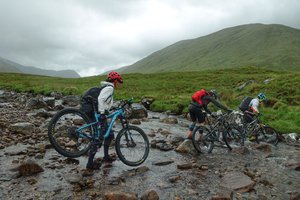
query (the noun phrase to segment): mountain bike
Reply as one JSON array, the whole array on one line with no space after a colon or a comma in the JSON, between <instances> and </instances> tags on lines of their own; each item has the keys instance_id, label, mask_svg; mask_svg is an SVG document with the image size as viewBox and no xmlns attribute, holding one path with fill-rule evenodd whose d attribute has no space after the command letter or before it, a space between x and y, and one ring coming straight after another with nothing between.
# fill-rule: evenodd
<instances>
[{"instance_id":1,"label":"mountain bike","mask_svg":"<svg viewBox=\"0 0 300 200\"><path fill-rule=\"evenodd\" d=\"M192 142L195 149L200 153L211 153L214 147L215 146L224 147L225 144L231 151L231 146L229 146L223 141L224 135L225 133L229 132L235 132L235 134L241 134L239 129L238 129L234 126L233 126L227 121L230 116L232 113L221 113L217 116L213 115L215 119L216 120L212 120L211 118L206 116L206 120L207 126L203 125L196 126L193 131L192 138Z\"/></svg>"},{"instance_id":2,"label":"mountain bike","mask_svg":"<svg viewBox=\"0 0 300 200\"><path fill-rule=\"evenodd\" d=\"M253 116L253 121L249 123L245 121L243 113L237 113L238 117L240 118L242 123L234 125L241 131L242 135L238 134L234 132L228 133L224 135L224 139L228 146L238 146L243 145L245 140L248 138L253 141L257 143L264 142L269 143L273 145L277 145L279 141L279 135L275 129L271 127L266 125L259 120L259 116ZM242 143L239 141L243 141Z\"/></svg>"},{"instance_id":3,"label":"mountain bike","mask_svg":"<svg viewBox=\"0 0 300 200\"><path fill-rule=\"evenodd\" d=\"M122 100L117 107L113 108L112 112L106 116L110 121L106 133L101 133L99 123L99 119L100 115L97 111L96 104L96 100L89 96L89 102L93 105L94 115L96 120L92 122L84 112L79 109L73 108L66 108L55 114L49 123L48 128L48 136L51 143L57 152L67 157L75 158L83 155L87 153L91 147L91 143L95 141L99 142L99 148L102 146L103 142L109 135L116 120L120 120L122 128L117 134L115 141L115 148L119 159L125 164L131 166L137 166L143 163L149 155L149 141L147 136L141 128L135 126L129 125L127 118L130 113L132 102L133 104L133 99L126 100Z\"/></svg>"}]
</instances>

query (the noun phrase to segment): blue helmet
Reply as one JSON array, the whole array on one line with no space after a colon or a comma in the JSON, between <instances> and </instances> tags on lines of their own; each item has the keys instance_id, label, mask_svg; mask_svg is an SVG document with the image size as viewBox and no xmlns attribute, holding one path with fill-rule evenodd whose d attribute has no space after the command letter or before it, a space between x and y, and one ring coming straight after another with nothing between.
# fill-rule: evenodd
<instances>
[{"instance_id":1,"label":"blue helmet","mask_svg":"<svg viewBox=\"0 0 300 200\"><path fill-rule=\"evenodd\" d=\"M268 100L267 99L264 93L259 93L258 95L258 99L264 101Z\"/></svg>"}]
</instances>

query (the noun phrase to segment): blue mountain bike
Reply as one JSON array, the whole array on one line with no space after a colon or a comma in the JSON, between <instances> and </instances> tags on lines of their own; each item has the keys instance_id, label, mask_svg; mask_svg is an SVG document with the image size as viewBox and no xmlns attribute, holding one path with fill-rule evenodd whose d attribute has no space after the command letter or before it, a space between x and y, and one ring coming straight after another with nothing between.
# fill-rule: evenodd
<instances>
[{"instance_id":1,"label":"blue mountain bike","mask_svg":"<svg viewBox=\"0 0 300 200\"><path fill-rule=\"evenodd\" d=\"M141 128L134 126L128 124L127 116L130 112L131 106L133 99L126 100L122 100L120 104L115 108L114 108L112 113L107 115L107 117L110 121L106 133L101 133L99 123L99 113L97 112L95 100L90 97L90 101L92 104L94 109L94 113L96 121L92 122L85 113L78 109L74 108L67 108L60 111L55 115L53 117L49 123L48 130L48 136L51 143L57 152L64 156L73 158L81 156L87 153L91 147L91 143L95 141L99 142L99 148L101 147L103 142L109 135L115 121L119 119L122 125L122 129L117 134L115 141L115 146L116 152L120 160L125 164L131 166L137 166L143 163L149 155L149 141L147 136Z\"/></svg>"}]
</instances>

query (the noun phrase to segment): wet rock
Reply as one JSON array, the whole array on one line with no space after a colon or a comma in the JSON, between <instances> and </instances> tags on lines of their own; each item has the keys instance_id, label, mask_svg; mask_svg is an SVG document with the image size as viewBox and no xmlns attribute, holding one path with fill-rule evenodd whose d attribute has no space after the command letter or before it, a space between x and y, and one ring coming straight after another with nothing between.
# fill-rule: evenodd
<instances>
[{"instance_id":1,"label":"wet rock","mask_svg":"<svg viewBox=\"0 0 300 200\"><path fill-rule=\"evenodd\" d=\"M134 104L132 107L131 113L129 117L129 119L139 119L146 118L148 117L148 113L146 109L142 106L138 104Z\"/></svg>"},{"instance_id":2,"label":"wet rock","mask_svg":"<svg viewBox=\"0 0 300 200\"><path fill-rule=\"evenodd\" d=\"M56 99L61 99L63 97L62 93L54 91L50 93L50 96L55 98Z\"/></svg>"},{"instance_id":3,"label":"wet rock","mask_svg":"<svg viewBox=\"0 0 300 200\"><path fill-rule=\"evenodd\" d=\"M26 108L31 109L35 109L46 108L48 107L46 103L40 98L36 97L38 98L30 98L26 103Z\"/></svg>"},{"instance_id":4,"label":"wet rock","mask_svg":"<svg viewBox=\"0 0 300 200\"><path fill-rule=\"evenodd\" d=\"M147 109L149 109L151 105L155 100L155 98L153 97L143 97L141 101L141 104Z\"/></svg>"},{"instance_id":5,"label":"wet rock","mask_svg":"<svg viewBox=\"0 0 300 200\"><path fill-rule=\"evenodd\" d=\"M290 200L300 200L300 192L292 192L290 198Z\"/></svg>"},{"instance_id":6,"label":"wet rock","mask_svg":"<svg viewBox=\"0 0 300 200\"><path fill-rule=\"evenodd\" d=\"M268 154L272 152L272 148L271 145L263 143L259 144L254 144L253 147L254 148L258 150L265 152L263 153L268 153Z\"/></svg>"},{"instance_id":7,"label":"wet rock","mask_svg":"<svg viewBox=\"0 0 300 200\"><path fill-rule=\"evenodd\" d=\"M178 119L174 117L166 117L168 118L161 119L160 122L170 124L177 124L178 123Z\"/></svg>"},{"instance_id":8,"label":"wet rock","mask_svg":"<svg viewBox=\"0 0 300 200\"><path fill-rule=\"evenodd\" d=\"M19 122L21 123L16 123L9 126L9 130L16 133L20 133L25 135L29 135L33 133L34 129L34 125L32 123L26 122Z\"/></svg>"},{"instance_id":9,"label":"wet rock","mask_svg":"<svg viewBox=\"0 0 300 200\"><path fill-rule=\"evenodd\" d=\"M107 182L108 185L117 185L121 184L121 182L125 179L122 177L112 177L108 179Z\"/></svg>"},{"instance_id":10,"label":"wet rock","mask_svg":"<svg viewBox=\"0 0 300 200\"><path fill-rule=\"evenodd\" d=\"M154 190L148 190L142 194L141 199L142 200L159 200L159 197L156 191Z\"/></svg>"},{"instance_id":11,"label":"wet rock","mask_svg":"<svg viewBox=\"0 0 300 200\"><path fill-rule=\"evenodd\" d=\"M84 177L80 174L65 174L64 177L65 180L72 184L79 183L83 178Z\"/></svg>"},{"instance_id":12,"label":"wet rock","mask_svg":"<svg viewBox=\"0 0 300 200\"><path fill-rule=\"evenodd\" d=\"M158 143L157 145L156 143L156 148L161 150L164 151L169 151L174 149L172 145L167 143Z\"/></svg>"},{"instance_id":13,"label":"wet rock","mask_svg":"<svg viewBox=\"0 0 300 200\"><path fill-rule=\"evenodd\" d=\"M147 166L142 166L140 167L128 170L124 172L123 171L122 177L129 177L144 173L150 170L149 169Z\"/></svg>"},{"instance_id":14,"label":"wet rock","mask_svg":"<svg viewBox=\"0 0 300 200\"><path fill-rule=\"evenodd\" d=\"M251 153L250 152L248 148L244 146L240 147L234 148L232 150L232 153L240 154L243 155Z\"/></svg>"},{"instance_id":15,"label":"wet rock","mask_svg":"<svg viewBox=\"0 0 300 200\"><path fill-rule=\"evenodd\" d=\"M17 172L16 177L17 178L21 176L28 176L39 173L44 171L44 169L42 167L32 160L28 160L26 161L17 167L10 169L10 171L14 171Z\"/></svg>"},{"instance_id":16,"label":"wet rock","mask_svg":"<svg viewBox=\"0 0 300 200\"><path fill-rule=\"evenodd\" d=\"M209 168L207 164L203 164L198 167L200 170L208 170L208 168Z\"/></svg>"},{"instance_id":17,"label":"wet rock","mask_svg":"<svg viewBox=\"0 0 300 200\"><path fill-rule=\"evenodd\" d=\"M166 141L162 139L155 139L150 142L150 146L153 148L158 148L158 146L162 143L166 143Z\"/></svg>"},{"instance_id":18,"label":"wet rock","mask_svg":"<svg viewBox=\"0 0 300 200\"><path fill-rule=\"evenodd\" d=\"M141 121L137 119L134 119L130 120L131 125L132 124L139 125L141 124Z\"/></svg>"},{"instance_id":19,"label":"wet rock","mask_svg":"<svg viewBox=\"0 0 300 200\"><path fill-rule=\"evenodd\" d=\"M28 180L28 183L31 185L33 185L37 183L37 180L33 178L32 178Z\"/></svg>"},{"instance_id":20,"label":"wet rock","mask_svg":"<svg viewBox=\"0 0 300 200\"><path fill-rule=\"evenodd\" d=\"M175 146L177 146L184 141L184 138L180 136L170 136L168 137L170 144L171 144Z\"/></svg>"},{"instance_id":21,"label":"wet rock","mask_svg":"<svg viewBox=\"0 0 300 200\"><path fill-rule=\"evenodd\" d=\"M179 180L181 180L181 176L179 175L175 176L173 176L169 177L169 180L168 178L169 182L174 183L178 181Z\"/></svg>"},{"instance_id":22,"label":"wet rock","mask_svg":"<svg viewBox=\"0 0 300 200\"><path fill-rule=\"evenodd\" d=\"M284 139L287 143L296 143L300 141L300 133L288 133L290 134L285 134L283 135Z\"/></svg>"},{"instance_id":23,"label":"wet rock","mask_svg":"<svg viewBox=\"0 0 300 200\"><path fill-rule=\"evenodd\" d=\"M229 190L223 190L221 191L220 191L216 194L213 196L211 200L232 200L233 196L233 191Z\"/></svg>"},{"instance_id":24,"label":"wet rock","mask_svg":"<svg viewBox=\"0 0 300 200\"><path fill-rule=\"evenodd\" d=\"M105 198L105 200L138 200L137 194L131 193L127 193L119 191L115 191L111 192L107 192L104 194Z\"/></svg>"},{"instance_id":25,"label":"wet rock","mask_svg":"<svg viewBox=\"0 0 300 200\"><path fill-rule=\"evenodd\" d=\"M47 105L48 106L52 108L55 106L55 97L44 97L43 100Z\"/></svg>"},{"instance_id":26,"label":"wet rock","mask_svg":"<svg viewBox=\"0 0 300 200\"><path fill-rule=\"evenodd\" d=\"M193 151L194 151L194 147L192 143L192 140L188 139L184 140L175 150L176 152L183 153L189 153Z\"/></svg>"},{"instance_id":27,"label":"wet rock","mask_svg":"<svg viewBox=\"0 0 300 200\"><path fill-rule=\"evenodd\" d=\"M11 156L22 155L26 155L27 154L27 150L21 149L22 150L16 149L10 149L12 150L8 150L3 154L6 155Z\"/></svg>"},{"instance_id":28,"label":"wet rock","mask_svg":"<svg viewBox=\"0 0 300 200\"><path fill-rule=\"evenodd\" d=\"M247 192L251 191L254 187L255 186L255 182L250 179L249 177L244 174L240 172L231 172L229 173L224 175L224 176L222 179L221 186L226 188L234 190L241 193Z\"/></svg>"},{"instance_id":29,"label":"wet rock","mask_svg":"<svg viewBox=\"0 0 300 200\"><path fill-rule=\"evenodd\" d=\"M46 144L42 143L40 143L36 145L36 147L37 151L41 153L45 153L46 151Z\"/></svg>"},{"instance_id":30,"label":"wet rock","mask_svg":"<svg viewBox=\"0 0 300 200\"><path fill-rule=\"evenodd\" d=\"M79 105L81 99L80 96L74 95L70 95L68 96L64 96L62 99L62 104L68 106L74 107Z\"/></svg>"},{"instance_id":31,"label":"wet rock","mask_svg":"<svg viewBox=\"0 0 300 200\"><path fill-rule=\"evenodd\" d=\"M286 163L286 167L293 169L297 171L300 171L300 162L298 162L294 160L290 160Z\"/></svg>"},{"instance_id":32,"label":"wet rock","mask_svg":"<svg viewBox=\"0 0 300 200\"><path fill-rule=\"evenodd\" d=\"M155 137L156 135L156 133L153 132L146 134L150 137Z\"/></svg>"},{"instance_id":33,"label":"wet rock","mask_svg":"<svg viewBox=\"0 0 300 200\"><path fill-rule=\"evenodd\" d=\"M174 161L172 160L167 160L165 161L157 161L153 163L153 165L160 166L168 165L174 163Z\"/></svg>"},{"instance_id":34,"label":"wet rock","mask_svg":"<svg viewBox=\"0 0 300 200\"><path fill-rule=\"evenodd\" d=\"M42 108L41 109L35 110L34 113L31 114L35 117L41 117L45 118L45 119L53 116L53 114L49 113L49 112Z\"/></svg>"},{"instance_id":35,"label":"wet rock","mask_svg":"<svg viewBox=\"0 0 300 200\"><path fill-rule=\"evenodd\" d=\"M159 130L159 133L164 136L171 135L172 133L166 130Z\"/></svg>"},{"instance_id":36,"label":"wet rock","mask_svg":"<svg viewBox=\"0 0 300 200\"><path fill-rule=\"evenodd\" d=\"M67 158L63 161L67 164L73 164L78 165L79 164L79 160L72 158Z\"/></svg>"},{"instance_id":37,"label":"wet rock","mask_svg":"<svg viewBox=\"0 0 300 200\"><path fill-rule=\"evenodd\" d=\"M266 186L274 187L273 186L275 185L269 181L270 180L264 179L263 178L258 181L258 182Z\"/></svg>"},{"instance_id":38,"label":"wet rock","mask_svg":"<svg viewBox=\"0 0 300 200\"><path fill-rule=\"evenodd\" d=\"M184 163L186 164L181 164L177 165L177 168L182 170L186 170L191 169L193 168L193 164L191 163Z\"/></svg>"}]
</instances>

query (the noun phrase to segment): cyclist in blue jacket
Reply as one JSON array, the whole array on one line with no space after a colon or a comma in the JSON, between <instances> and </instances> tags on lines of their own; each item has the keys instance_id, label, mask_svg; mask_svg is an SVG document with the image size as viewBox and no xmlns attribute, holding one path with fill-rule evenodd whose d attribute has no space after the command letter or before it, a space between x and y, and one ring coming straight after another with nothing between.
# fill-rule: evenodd
<instances>
[{"instance_id":1,"label":"cyclist in blue jacket","mask_svg":"<svg viewBox=\"0 0 300 200\"><path fill-rule=\"evenodd\" d=\"M114 90L117 86L118 83L123 83L123 79L118 72L113 71L108 74L106 81L101 81L101 87L95 90L94 88L89 89L83 96L97 96L98 104L98 110L100 114L100 120L99 118L100 127L100 131L105 134L108 127L106 116L108 112L112 106L113 102L113 96ZM94 158L96 153L99 146L99 141L96 141L91 144L91 148L88 154L88 161L86 167L88 169L100 169L101 163L94 162ZM109 148L111 141L115 138L113 132L111 132L108 138L105 139L104 144L104 153L103 162L111 162L116 160L109 155ZM93 121L95 121L95 116L94 118L93 110L88 102L83 100L81 103L81 109L84 110L88 117Z\"/></svg>"}]
</instances>

